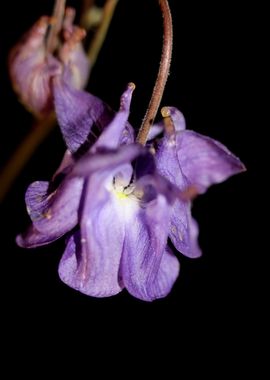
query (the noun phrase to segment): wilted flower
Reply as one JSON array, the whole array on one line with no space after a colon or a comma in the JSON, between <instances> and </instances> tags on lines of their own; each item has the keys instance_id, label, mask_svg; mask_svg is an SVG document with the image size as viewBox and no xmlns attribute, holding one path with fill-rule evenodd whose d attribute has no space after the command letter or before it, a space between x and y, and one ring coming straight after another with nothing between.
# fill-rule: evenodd
<instances>
[{"instance_id":1,"label":"wilted flower","mask_svg":"<svg viewBox=\"0 0 270 380\"><path fill-rule=\"evenodd\" d=\"M75 13L73 9L67 8L61 32L62 43L58 42L54 47L54 51L49 51L47 45L47 33L49 28L52 23L52 19L45 16L41 18L12 50L9 57L9 70L13 87L19 96L21 102L32 112L37 116L44 116L53 109L52 82L52 78L56 75L62 74L65 70L65 80L71 85L77 88L81 88L85 86L89 75L90 65L82 46L81 41L85 35L85 31L73 25L73 21ZM53 54L57 47L57 54Z\"/></svg>"}]
</instances>

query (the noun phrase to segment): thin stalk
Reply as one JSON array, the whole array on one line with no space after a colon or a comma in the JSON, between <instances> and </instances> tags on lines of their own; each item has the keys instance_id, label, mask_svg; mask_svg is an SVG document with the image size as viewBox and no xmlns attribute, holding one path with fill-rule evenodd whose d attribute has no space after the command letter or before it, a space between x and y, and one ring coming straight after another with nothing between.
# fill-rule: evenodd
<instances>
[{"instance_id":1,"label":"thin stalk","mask_svg":"<svg viewBox=\"0 0 270 380\"><path fill-rule=\"evenodd\" d=\"M172 53L173 40L173 36L172 19L170 10L169 5L167 0L159 0L159 3L163 17L163 44L161 60L157 77L150 102L137 137L137 142L145 146L149 132L149 131L153 123L160 105L161 100L169 73Z\"/></svg>"}]
</instances>

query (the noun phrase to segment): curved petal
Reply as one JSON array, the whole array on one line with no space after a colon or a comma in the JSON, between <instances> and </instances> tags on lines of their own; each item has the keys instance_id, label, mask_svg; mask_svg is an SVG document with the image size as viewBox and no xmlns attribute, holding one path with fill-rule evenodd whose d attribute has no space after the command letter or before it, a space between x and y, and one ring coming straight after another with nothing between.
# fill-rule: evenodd
<instances>
[{"instance_id":1,"label":"curved petal","mask_svg":"<svg viewBox=\"0 0 270 380\"><path fill-rule=\"evenodd\" d=\"M124 285L133 296L146 301L151 301L157 298L164 297L170 290L171 286L166 288L161 286L162 280L159 283L158 276L167 241L169 222L169 208L165 196L158 195L156 199L152 200L145 209L141 209L128 220L126 218L126 232L121 267L121 276Z\"/></svg>"},{"instance_id":2,"label":"curved petal","mask_svg":"<svg viewBox=\"0 0 270 380\"><path fill-rule=\"evenodd\" d=\"M73 153L77 152L80 147L86 144L85 149L86 150L94 143L101 132L112 120L114 113L103 101L87 92L74 89L65 82L61 76L54 78L53 84L54 96L54 101L58 122L60 126L62 134L68 149ZM92 130L95 126L95 131Z\"/></svg>"},{"instance_id":3,"label":"curved petal","mask_svg":"<svg viewBox=\"0 0 270 380\"><path fill-rule=\"evenodd\" d=\"M186 128L186 124L184 116L177 108L173 107L163 107L165 108L169 111L168 112L169 115L172 119L175 129L176 132L184 131Z\"/></svg>"},{"instance_id":4,"label":"curved petal","mask_svg":"<svg viewBox=\"0 0 270 380\"><path fill-rule=\"evenodd\" d=\"M52 230L50 234L44 234L37 230L33 224L29 226L29 227L23 234L19 234L16 238L16 241L17 245L23 248L33 248L41 246L46 245L56 240L60 237L58 231L54 231Z\"/></svg>"},{"instance_id":5,"label":"curved petal","mask_svg":"<svg viewBox=\"0 0 270 380\"><path fill-rule=\"evenodd\" d=\"M210 185L222 182L231 176L245 170L245 168L241 161L235 156L222 144L208 137L204 136L192 131L187 130L177 134L176 142L179 164L189 183L195 187L199 193L204 193Z\"/></svg>"},{"instance_id":6,"label":"curved petal","mask_svg":"<svg viewBox=\"0 0 270 380\"><path fill-rule=\"evenodd\" d=\"M103 173L95 174L90 178L86 189L84 205L80 227L80 239L75 243L74 238L70 240L65 253L60 263L59 270L60 277L66 284L79 291L88 295L99 297L107 297L116 294L122 290L118 280L118 275L124 240L124 220L121 216L121 211L119 212L117 203L113 194L105 188L105 182L107 181L108 173Z\"/></svg>"},{"instance_id":7,"label":"curved petal","mask_svg":"<svg viewBox=\"0 0 270 380\"><path fill-rule=\"evenodd\" d=\"M53 82L54 84L54 100L57 117L61 130L64 139L68 149L73 153L80 151L84 152L96 142L101 133L112 121L115 115L115 113L108 105L98 98L84 91L77 90L69 86L62 77L56 77ZM120 144L127 144L134 141L133 130L129 123L126 123L125 128L120 137ZM126 91L129 92L131 98L130 88Z\"/></svg>"},{"instance_id":8,"label":"curved petal","mask_svg":"<svg viewBox=\"0 0 270 380\"><path fill-rule=\"evenodd\" d=\"M191 202L184 202L177 200L173 206L170 222L170 229L169 236L176 249L184 255L191 258L195 258L200 257L202 253L198 244L198 237L199 231L197 223L191 216Z\"/></svg>"},{"instance_id":9,"label":"curved petal","mask_svg":"<svg viewBox=\"0 0 270 380\"><path fill-rule=\"evenodd\" d=\"M30 185L26 193L25 199L28 213L33 223L35 237L35 244L38 244L37 231L46 236L48 241L55 240L74 228L78 221L78 213L84 180L81 178L66 178L53 193L48 193L49 186L48 182L41 182L37 181ZM26 234L24 238L25 244L27 244L28 238L31 239L32 230L30 233ZM43 245L43 235L41 238L41 242Z\"/></svg>"},{"instance_id":10,"label":"curved petal","mask_svg":"<svg viewBox=\"0 0 270 380\"><path fill-rule=\"evenodd\" d=\"M133 139L133 135L129 136L130 131L134 131L126 128L128 120L130 109L130 105L132 97L133 90L135 89L135 85L133 83L129 83L124 93L122 94L120 102L120 109L115 115L114 119L112 121L102 133L95 144L92 148L92 152L93 150L98 148L103 147L110 149L115 149L119 146L121 142L129 137L132 139L128 143L131 143Z\"/></svg>"}]
</instances>

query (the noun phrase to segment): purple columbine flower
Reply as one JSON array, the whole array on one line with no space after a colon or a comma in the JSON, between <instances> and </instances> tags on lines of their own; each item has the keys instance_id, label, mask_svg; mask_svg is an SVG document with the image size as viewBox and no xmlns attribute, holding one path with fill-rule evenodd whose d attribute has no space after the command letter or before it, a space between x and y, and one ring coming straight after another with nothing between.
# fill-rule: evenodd
<instances>
[{"instance_id":1,"label":"purple columbine flower","mask_svg":"<svg viewBox=\"0 0 270 380\"><path fill-rule=\"evenodd\" d=\"M78 27L73 25L75 14L73 9L67 8L61 32L62 42L58 48L57 56L47 49L46 40L48 29L51 23L51 18L45 16L40 18L31 29L12 50L9 56L9 67L10 75L14 90L19 96L21 102L32 112L39 117L46 116L49 112L53 110L53 100L51 83L54 76L61 74L65 71L65 80L72 86L76 88L82 88L86 85L89 75L90 65L82 46L81 41L85 34L84 30Z\"/></svg>"},{"instance_id":2,"label":"purple columbine flower","mask_svg":"<svg viewBox=\"0 0 270 380\"><path fill-rule=\"evenodd\" d=\"M130 105L134 85L130 84L122 96L119 110L116 114L101 100L83 91L76 90L67 84L62 76L57 76L53 83L56 112L63 136L68 149L59 168L50 182L35 182L26 191L26 203L28 212L33 222L26 233L17 237L17 242L20 246L28 248L48 244L69 232L67 246L59 266L59 274L63 282L85 294L98 297L104 297L116 294L125 288L134 296L143 300L149 301L166 296L169 292L179 273L179 263L169 250L167 243L169 237L177 249L183 254L193 258L200 256L201 252L197 242L198 228L197 224L191 216L191 198L196 194L203 193L212 184L222 182L230 176L244 170L243 164L222 145L214 140L185 129L185 122L182 114L174 108L166 108L165 122L154 126L150 132L149 138L153 139L158 133L165 131L155 150L142 147L134 142L133 130L128 121Z\"/></svg>"},{"instance_id":3,"label":"purple columbine flower","mask_svg":"<svg viewBox=\"0 0 270 380\"><path fill-rule=\"evenodd\" d=\"M135 143L123 144L132 92L135 86L130 84L122 97L119 111L88 152L75 162L68 153L65 158L60 173L66 175L58 187L51 192L49 183L38 182L31 185L26 194L27 208L33 223L26 234L18 236L17 243L24 247L32 247L49 243L73 229L59 267L59 275L66 284L88 295L99 297L104 297L116 294L125 288L134 296L147 301L166 296L169 292L178 275L179 264L168 248L167 241L172 204L179 193L177 188L156 172L153 157L146 149Z\"/></svg>"}]
</instances>

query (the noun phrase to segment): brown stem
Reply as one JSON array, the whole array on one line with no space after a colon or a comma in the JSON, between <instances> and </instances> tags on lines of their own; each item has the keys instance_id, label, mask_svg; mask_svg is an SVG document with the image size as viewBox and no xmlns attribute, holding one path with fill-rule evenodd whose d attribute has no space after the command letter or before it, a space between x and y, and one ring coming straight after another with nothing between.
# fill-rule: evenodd
<instances>
[{"instance_id":1,"label":"brown stem","mask_svg":"<svg viewBox=\"0 0 270 380\"><path fill-rule=\"evenodd\" d=\"M173 38L172 19L170 10L169 5L167 0L159 0L159 3L163 17L163 46L161 60L157 77L150 102L137 137L137 142L143 145L146 143L149 131L153 123L159 107L166 83L169 74L172 52Z\"/></svg>"},{"instance_id":2,"label":"brown stem","mask_svg":"<svg viewBox=\"0 0 270 380\"><path fill-rule=\"evenodd\" d=\"M110 25L112 17L114 13L115 8L118 2L118 0L107 0L104 6L103 10L103 14L101 24L98 28L98 29L90 46L88 53L88 57L90 61L91 65L94 65L105 38L107 34L108 29Z\"/></svg>"},{"instance_id":3,"label":"brown stem","mask_svg":"<svg viewBox=\"0 0 270 380\"><path fill-rule=\"evenodd\" d=\"M46 47L47 52L49 53L53 52L56 46L56 39L58 34L61 29L65 10L65 6L66 0L55 0L55 3L52 17L53 21L51 25L49 33L47 38Z\"/></svg>"}]
</instances>

